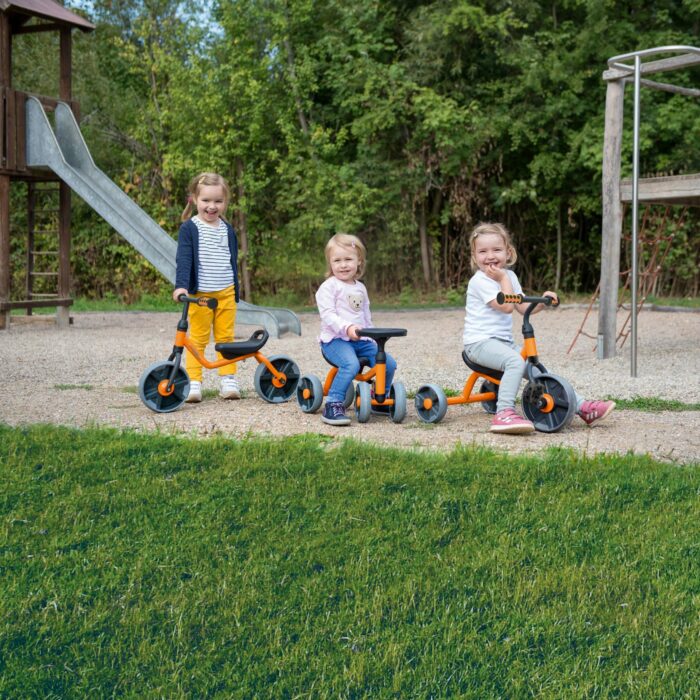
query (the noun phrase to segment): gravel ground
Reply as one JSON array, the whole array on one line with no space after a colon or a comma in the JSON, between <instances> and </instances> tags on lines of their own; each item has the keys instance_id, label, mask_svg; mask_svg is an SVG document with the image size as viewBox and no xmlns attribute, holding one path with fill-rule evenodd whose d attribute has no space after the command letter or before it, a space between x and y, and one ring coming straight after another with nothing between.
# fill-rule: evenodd
<instances>
[{"instance_id":1,"label":"gravel ground","mask_svg":"<svg viewBox=\"0 0 700 700\"><path fill-rule=\"evenodd\" d=\"M153 362L166 359L171 349L178 313L120 313L75 313L72 328L61 330L50 320L14 318L9 330L0 331L0 359L11 387L0 407L0 421L14 426L42 422L74 426L102 425L168 433L236 436L317 433L339 439L346 437L392 446L444 450L459 445L482 445L510 451L531 452L559 444L589 454L602 452L641 453L669 462L687 463L700 461L700 411L662 412L615 411L607 421L591 429L576 417L570 428L554 434L535 433L528 436L493 435L488 432L489 418L479 404L450 406L442 423L428 426L419 421L410 398L406 420L398 426L385 418L373 416L368 424L337 428L324 425L319 416L301 413L294 400L284 404L268 404L259 398L252 387L256 360L240 363L238 376L245 395L243 401L224 401L215 396L165 415L146 410L135 391L142 371ZM629 341L617 359L597 361L592 340L581 336L571 354L566 352L584 316L585 308L561 308L543 312L533 317L541 359L550 372L566 378L583 397L654 397L700 403L700 313L642 311L638 326L638 378L630 378ZM397 377L411 394L426 381L459 391L468 375L461 358L462 309L441 310L373 313L376 326L407 328L408 336L389 340L387 349L399 361ZM328 370L315 341L319 321L315 314L301 314L302 335L269 340L263 351L266 355L284 354L293 358L303 373L314 373L323 378ZM214 372L205 370L204 389L218 387L218 380ZM238 325L236 339L247 338L255 327ZM598 322L592 313L585 328L594 333Z\"/></svg>"}]
</instances>

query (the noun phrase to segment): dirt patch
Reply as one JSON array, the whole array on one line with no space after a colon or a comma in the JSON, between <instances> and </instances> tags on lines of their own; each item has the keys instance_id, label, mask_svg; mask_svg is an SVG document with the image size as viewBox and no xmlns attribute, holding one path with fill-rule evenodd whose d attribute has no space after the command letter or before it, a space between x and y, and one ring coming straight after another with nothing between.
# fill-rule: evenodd
<instances>
[{"instance_id":1,"label":"dirt patch","mask_svg":"<svg viewBox=\"0 0 700 700\"><path fill-rule=\"evenodd\" d=\"M535 452L551 446L569 447L589 455L602 452L647 454L664 461L690 463L700 460L700 411L664 412L615 411L607 421L591 429L577 418L567 430L552 434L536 433L529 436L498 436L488 433L489 418L479 404L449 407L445 420L433 426L420 423L410 398L406 420L400 426L374 415L369 422L336 429L321 423L320 416L301 413L294 400L286 404L266 404L253 390L254 359L241 363L238 376L245 393L242 401L224 401L213 397L170 414L155 414L144 407L135 391L142 371L153 362L166 359L171 349L178 313L78 313L70 329L61 330L51 321L13 322L8 330L0 332L0 358L11 388L0 407L0 421L12 425L45 422L73 426L95 425L201 435L222 434L240 438L251 435L284 436L312 432L338 439L349 437L384 445L429 450L448 450L459 444L485 446L516 452ZM638 378L630 377L629 346L614 360L597 361L592 340L581 336L570 355L566 351L585 313L582 308L559 308L533 316L540 357L550 372L566 378L580 394L588 398L615 397L651 397L700 403L700 314L644 311L639 315ZM423 383L430 382L449 389L460 390L468 373L461 359L462 309L406 312L374 312L375 325L407 328L408 336L390 340L386 349L398 360L398 377L411 395ZM270 340L263 351L268 357L280 353L294 358L302 373L314 373L323 378L328 368L317 347L318 316L302 314L302 335ZM218 387L216 373L205 372L204 389ZM238 325L236 338L247 338L255 327ZM595 317L587 325L595 330Z\"/></svg>"}]
</instances>

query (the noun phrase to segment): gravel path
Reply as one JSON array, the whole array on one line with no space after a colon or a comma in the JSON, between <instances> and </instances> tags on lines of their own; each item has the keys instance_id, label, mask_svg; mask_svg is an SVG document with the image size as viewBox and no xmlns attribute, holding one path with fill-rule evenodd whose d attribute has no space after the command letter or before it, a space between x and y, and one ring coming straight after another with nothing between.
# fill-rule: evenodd
<instances>
[{"instance_id":1,"label":"gravel path","mask_svg":"<svg viewBox=\"0 0 700 700\"><path fill-rule=\"evenodd\" d=\"M52 320L13 320L9 330L0 331L0 359L11 388L0 406L0 422L15 425L43 422L74 426L101 425L147 431L236 436L317 433L339 439L346 437L392 446L444 450L459 445L483 445L511 451L531 452L558 445L574 448L589 455L600 452L633 452L680 464L700 461L700 411L647 413L635 411L615 411L609 419L592 430L577 418L567 430L553 434L535 433L529 436L498 436L488 433L489 418L478 404L449 407L445 420L435 426L420 423L410 398L406 420L399 425L375 416L367 424L335 429L322 423L319 415L302 414L294 402L271 405L259 399L252 386L256 363L252 359L240 365L239 376L245 400L225 402L213 397L170 414L155 414L144 407L135 391L142 371L154 361L166 359L171 349L178 313L75 313L73 327L59 330ZM643 311L639 317L638 378L630 378L629 342L620 356L612 360L597 361L592 340L581 336L571 354L566 353L586 310L577 307L548 310L533 317L541 358L549 371L567 379L585 397L654 397L700 403L700 313ZM373 313L375 325L408 328L408 336L390 340L386 347L399 363L398 377L410 394L426 381L459 391L468 375L461 358L462 309L441 310ZM328 370L315 342L319 318L314 314L301 314L302 335L270 340L263 351L266 355L285 354L294 358L303 373L314 373L322 378ZM204 389L217 387L216 373L205 370ZM238 325L236 338L247 338L255 327ZM594 332L597 321L593 314L586 327Z\"/></svg>"}]
</instances>

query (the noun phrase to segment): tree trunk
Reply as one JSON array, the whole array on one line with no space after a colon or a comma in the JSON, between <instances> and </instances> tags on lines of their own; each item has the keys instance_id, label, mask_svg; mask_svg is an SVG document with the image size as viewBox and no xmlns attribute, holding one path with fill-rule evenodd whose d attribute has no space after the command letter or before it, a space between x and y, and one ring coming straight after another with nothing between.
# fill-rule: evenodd
<instances>
[{"instance_id":1,"label":"tree trunk","mask_svg":"<svg viewBox=\"0 0 700 700\"><path fill-rule=\"evenodd\" d=\"M561 201L558 208L557 225L557 235L556 258L556 266L555 285L554 289L558 292L560 288L562 265L562 205Z\"/></svg>"},{"instance_id":2,"label":"tree trunk","mask_svg":"<svg viewBox=\"0 0 700 700\"><path fill-rule=\"evenodd\" d=\"M419 206L418 217L419 235L420 243L421 259L423 274L423 280L426 288L430 289L431 281L431 270L429 244L427 232L426 202L423 198Z\"/></svg>"},{"instance_id":3,"label":"tree trunk","mask_svg":"<svg viewBox=\"0 0 700 700\"><path fill-rule=\"evenodd\" d=\"M241 158L236 158L236 168L237 190L239 206L237 217L237 232L240 244L240 266L243 285L243 298L250 303L252 301L251 292L250 271L247 258L248 256L248 243L247 216L245 211L240 205L245 196L245 189L243 183L243 164Z\"/></svg>"}]
</instances>

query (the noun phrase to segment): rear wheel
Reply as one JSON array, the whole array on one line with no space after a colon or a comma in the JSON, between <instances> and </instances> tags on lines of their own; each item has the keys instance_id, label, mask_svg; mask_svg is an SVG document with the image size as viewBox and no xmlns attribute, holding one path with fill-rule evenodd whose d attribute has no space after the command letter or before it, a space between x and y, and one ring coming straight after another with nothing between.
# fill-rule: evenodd
<instances>
[{"instance_id":1,"label":"rear wheel","mask_svg":"<svg viewBox=\"0 0 700 700\"><path fill-rule=\"evenodd\" d=\"M352 381L347 388L344 400L344 406L346 409L351 407L355 398L355 386Z\"/></svg>"},{"instance_id":2,"label":"rear wheel","mask_svg":"<svg viewBox=\"0 0 700 700\"><path fill-rule=\"evenodd\" d=\"M289 357L282 355L267 358L277 371L282 373L284 377L282 381L277 380L264 363L259 363L254 376L254 385L257 393L264 400L271 403L279 403L288 401L294 394L300 378L300 372L296 363Z\"/></svg>"},{"instance_id":3,"label":"rear wheel","mask_svg":"<svg viewBox=\"0 0 700 700\"><path fill-rule=\"evenodd\" d=\"M496 393L496 398L492 400L486 400L481 402L483 409L490 414L495 414L497 410L498 385L488 380L484 380L481 385L478 393L480 394L494 392Z\"/></svg>"},{"instance_id":4,"label":"rear wheel","mask_svg":"<svg viewBox=\"0 0 700 700\"><path fill-rule=\"evenodd\" d=\"M441 421L444 417L446 413L448 404L446 396L443 390L435 384L427 384L420 387L415 396L415 407L420 420L426 423L436 423Z\"/></svg>"},{"instance_id":5,"label":"rear wheel","mask_svg":"<svg viewBox=\"0 0 700 700\"><path fill-rule=\"evenodd\" d=\"M523 414L532 421L538 431L545 432L556 432L570 424L576 412L576 395L570 384L564 379L555 375L547 374L542 374L526 384L522 396Z\"/></svg>"},{"instance_id":6,"label":"rear wheel","mask_svg":"<svg viewBox=\"0 0 700 700\"><path fill-rule=\"evenodd\" d=\"M315 413L320 407L323 401L323 388L320 379L314 375L304 375L299 381L296 390L296 394L297 402L302 411L306 413Z\"/></svg>"},{"instance_id":7,"label":"rear wheel","mask_svg":"<svg viewBox=\"0 0 700 700\"><path fill-rule=\"evenodd\" d=\"M173 384L168 389L169 379L175 363L171 361L161 361L153 364L144 371L139 381L139 396L146 407L155 412L160 413L172 412L180 407L187 397L189 392L190 381L186 372L182 367L178 367Z\"/></svg>"}]
</instances>

